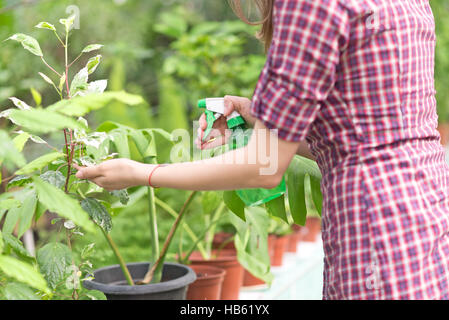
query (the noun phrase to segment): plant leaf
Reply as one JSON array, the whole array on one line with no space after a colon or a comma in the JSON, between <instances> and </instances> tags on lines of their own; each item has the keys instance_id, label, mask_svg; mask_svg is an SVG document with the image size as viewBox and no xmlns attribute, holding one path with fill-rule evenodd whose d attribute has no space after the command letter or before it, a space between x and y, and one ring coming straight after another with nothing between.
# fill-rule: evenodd
<instances>
[{"instance_id":1,"label":"plant leaf","mask_svg":"<svg viewBox=\"0 0 449 320\"><path fill-rule=\"evenodd\" d=\"M7 189L9 189L13 187L20 187L25 186L25 185L30 183L31 182L31 178L25 175L18 175L8 182Z\"/></svg>"},{"instance_id":2,"label":"plant leaf","mask_svg":"<svg viewBox=\"0 0 449 320\"><path fill-rule=\"evenodd\" d=\"M130 198L129 197L128 191L125 189L121 189L123 190L115 190L110 192L112 196L119 198L120 203L124 205L126 205L129 201Z\"/></svg>"},{"instance_id":3,"label":"plant leaf","mask_svg":"<svg viewBox=\"0 0 449 320\"><path fill-rule=\"evenodd\" d=\"M0 164L5 161L8 164L13 164L19 167L25 165L26 161L24 157L21 152L17 149L14 143L6 132L0 129ZM24 111L27 112L29 111Z\"/></svg>"},{"instance_id":4,"label":"plant leaf","mask_svg":"<svg viewBox=\"0 0 449 320\"><path fill-rule=\"evenodd\" d=\"M22 283L14 282L8 282L4 288L3 292L7 300L39 300L38 296L29 286Z\"/></svg>"},{"instance_id":5,"label":"plant leaf","mask_svg":"<svg viewBox=\"0 0 449 320\"><path fill-rule=\"evenodd\" d=\"M48 294L52 293L51 292L47 285L46 281L42 276L33 266L29 264L8 256L0 256L0 269L2 269L4 273L11 277L12 277L19 281L29 285Z\"/></svg>"},{"instance_id":6,"label":"plant leaf","mask_svg":"<svg viewBox=\"0 0 449 320\"><path fill-rule=\"evenodd\" d=\"M85 129L82 124L74 120L63 115L45 110L35 109L29 110L12 110L9 116L10 120L17 125L21 126L33 132L42 133L47 133L61 130L65 128L78 129Z\"/></svg>"},{"instance_id":7,"label":"plant leaf","mask_svg":"<svg viewBox=\"0 0 449 320\"><path fill-rule=\"evenodd\" d=\"M60 101L48 107L46 110L59 112L68 116L83 116L90 112L106 107L108 104L114 100L130 105L136 105L144 103L143 97L127 93L123 91L108 91L110 92L98 93L91 93L81 96L74 97L73 99Z\"/></svg>"},{"instance_id":8,"label":"plant leaf","mask_svg":"<svg viewBox=\"0 0 449 320\"><path fill-rule=\"evenodd\" d=\"M14 173L17 175L29 174L35 171L40 170L52 162L58 159L65 157L66 156L62 153L58 152L54 152L52 153L46 154L40 157L39 157L26 165L19 170Z\"/></svg>"},{"instance_id":9,"label":"plant leaf","mask_svg":"<svg viewBox=\"0 0 449 320\"><path fill-rule=\"evenodd\" d=\"M31 93L33 97L33 99L35 102L36 106L40 106L42 102L42 97L40 93L35 89L34 88L30 88Z\"/></svg>"},{"instance_id":10,"label":"plant leaf","mask_svg":"<svg viewBox=\"0 0 449 320\"><path fill-rule=\"evenodd\" d=\"M87 53L93 51L98 50L104 46L100 44L91 44L87 46L82 50L83 53Z\"/></svg>"},{"instance_id":11,"label":"plant leaf","mask_svg":"<svg viewBox=\"0 0 449 320\"><path fill-rule=\"evenodd\" d=\"M5 233L3 233L3 238L5 246L6 246L12 249L16 255L30 263L34 262L35 258L29 254L29 253L24 247L22 242L17 238L11 234Z\"/></svg>"},{"instance_id":12,"label":"plant leaf","mask_svg":"<svg viewBox=\"0 0 449 320\"><path fill-rule=\"evenodd\" d=\"M312 198L315 208L320 216L321 216L323 198L323 194L322 194L320 186L320 182L321 180L314 176L310 176L310 182Z\"/></svg>"},{"instance_id":13,"label":"plant leaf","mask_svg":"<svg viewBox=\"0 0 449 320\"><path fill-rule=\"evenodd\" d=\"M313 161L299 156L295 156L292 161L287 171L287 177L288 199L292 217L295 223L304 226L306 221L307 213L305 186L305 180L307 176L309 176L317 181L321 180L321 174L317 164ZM311 192L319 192L316 188ZM315 195L313 196L317 197L320 195Z\"/></svg>"},{"instance_id":14,"label":"plant leaf","mask_svg":"<svg viewBox=\"0 0 449 320\"><path fill-rule=\"evenodd\" d=\"M64 193L63 191L44 181L38 177L33 177L35 188L37 192L39 201L50 211L57 213L61 216L73 221L76 224L86 229L87 231L94 232L95 228L92 222L90 221L89 216L81 207L77 201Z\"/></svg>"},{"instance_id":15,"label":"plant leaf","mask_svg":"<svg viewBox=\"0 0 449 320\"><path fill-rule=\"evenodd\" d=\"M18 238L22 237L25 232L31 227L32 221L34 215L36 210L37 200L36 194L33 192L30 196L26 198L21 208L20 217L20 221L18 226L17 233Z\"/></svg>"},{"instance_id":16,"label":"plant leaf","mask_svg":"<svg viewBox=\"0 0 449 320\"><path fill-rule=\"evenodd\" d=\"M73 25L75 21L76 17L76 15L72 15L67 18L58 20L60 23L65 26L66 32L68 33Z\"/></svg>"},{"instance_id":17,"label":"plant leaf","mask_svg":"<svg viewBox=\"0 0 449 320\"><path fill-rule=\"evenodd\" d=\"M54 289L57 285L57 284L63 280L68 268L71 264L72 260L72 255L70 249L65 245L61 243L56 242L52 242L47 244L37 251L37 261L41 272L44 276L47 281L49 286Z\"/></svg>"},{"instance_id":18,"label":"plant leaf","mask_svg":"<svg viewBox=\"0 0 449 320\"><path fill-rule=\"evenodd\" d=\"M286 212L285 203L285 195L278 197L265 203L265 206L267 210L270 214L279 218L283 220L288 223L289 223Z\"/></svg>"},{"instance_id":19,"label":"plant leaf","mask_svg":"<svg viewBox=\"0 0 449 320\"><path fill-rule=\"evenodd\" d=\"M97 68L101 61L102 56L101 55L97 55L97 56L90 58L87 63L86 66L88 73L88 75L92 74Z\"/></svg>"},{"instance_id":20,"label":"plant leaf","mask_svg":"<svg viewBox=\"0 0 449 320\"><path fill-rule=\"evenodd\" d=\"M39 45L38 41L34 38L30 36L20 33L16 34L15 34L7 39L8 40L13 40L21 43L23 47L34 55L42 57L44 55L43 54Z\"/></svg>"},{"instance_id":21,"label":"plant leaf","mask_svg":"<svg viewBox=\"0 0 449 320\"><path fill-rule=\"evenodd\" d=\"M10 97L9 100L11 100L16 107L21 110L27 110L31 109L31 106L30 106L26 103L19 99L15 97Z\"/></svg>"},{"instance_id":22,"label":"plant leaf","mask_svg":"<svg viewBox=\"0 0 449 320\"><path fill-rule=\"evenodd\" d=\"M65 182L65 178L63 174L59 171L48 171L41 175L40 174L40 178L48 183L49 183L57 188L61 188L64 186Z\"/></svg>"},{"instance_id":23,"label":"plant leaf","mask_svg":"<svg viewBox=\"0 0 449 320\"><path fill-rule=\"evenodd\" d=\"M223 194L223 199L225 204L233 213L244 221L246 221L245 214L245 205L241 198L237 195L235 191L224 191Z\"/></svg>"},{"instance_id":24,"label":"plant leaf","mask_svg":"<svg viewBox=\"0 0 449 320\"><path fill-rule=\"evenodd\" d=\"M55 26L47 22L41 22L35 26L36 28L52 30L52 31L56 31L56 30Z\"/></svg>"},{"instance_id":25,"label":"plant leaf","mask_svg":"<svg viewBox=\"0 0 449 320\"><path fill-rule=\"evenodd\" d=\"M74 76L74 77L71 83L70 89L70 93L72 97L74 97L81 92L87 89L88 83L87 85L88 79L88 68L86 67L82 69Z\"/></svg>"},{"instance_id":26,"label":"plant leaf","mask_svg":"<svg viewBox=\"0 0 449 320\"><path fill-rule=\"evenodd\" d=\"M84 198L81 203L81 207L85 210L98 226L102 228L106 232L110 232L112 228L112 222L111 217L108 212L106 208L97 200L93 198Z\"/></svg>"}]
</instances>

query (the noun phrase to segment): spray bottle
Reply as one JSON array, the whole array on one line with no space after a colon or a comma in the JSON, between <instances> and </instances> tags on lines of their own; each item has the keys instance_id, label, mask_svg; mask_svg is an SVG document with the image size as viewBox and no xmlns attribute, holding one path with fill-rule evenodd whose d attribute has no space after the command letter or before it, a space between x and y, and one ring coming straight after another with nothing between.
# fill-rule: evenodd
<instances>
[{"instance_id":1,"label":"spray bottle","mask_svg":"<svg viewBox=\"0 0 449 320\"><path fill-rule=\"evenodd\" d=\"M236 193L247 206L255 206L263 204L284 194L286 190L285 179L283 178L280 184L276 187L272 189L264 189L260 188L256 189L248 189L236 190ZM243 118L238 112L234 111L226 118L228 127L232 132L229 141L229 149L234 150L246 146L249 141L249 131ZM198 101L198 107L205 110L207 125L203 138L204 142L208 137L212 130L214 122L222 116L224 116L225 107L224 102L224 98L207 98Z\"/></svg>"}]
</instances>

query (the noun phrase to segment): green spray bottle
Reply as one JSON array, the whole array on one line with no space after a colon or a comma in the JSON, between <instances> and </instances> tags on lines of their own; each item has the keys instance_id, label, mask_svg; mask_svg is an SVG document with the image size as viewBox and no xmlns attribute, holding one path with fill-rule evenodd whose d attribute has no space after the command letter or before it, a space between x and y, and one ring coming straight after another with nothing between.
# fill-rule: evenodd
<instances>
[{"instance_id":1,"label":"green spray bottle","mask_svg":"<svg viewBox=\"0 0 449 320\"><path fill-rule=\"evenodd\" d=\"M248 189L236 190L236 193L247 206L255 206L263 204L285 194L286 190L285 178L283 178L280 184L276 187L272 189L264 189L260 188L256 189ZM228 127L232 131L229 142L229 149L234 150L246 146L249 141L249 131L243 118L238 112L234 111L226 118ZM198 107L205 110L207 126L203 136L203 142L207 139L213 128L214 122L219 118L224 115L225 107L224 102L224 98L207 98L198 101Z\"/></svg>"}]
</instances>

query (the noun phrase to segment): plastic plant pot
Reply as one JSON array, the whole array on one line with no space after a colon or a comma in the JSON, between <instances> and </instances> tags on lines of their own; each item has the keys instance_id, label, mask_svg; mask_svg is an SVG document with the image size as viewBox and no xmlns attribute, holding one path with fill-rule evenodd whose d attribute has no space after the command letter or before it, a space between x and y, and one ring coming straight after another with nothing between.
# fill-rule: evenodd
<instances>
[{"instance_id":1,"label":"plastic plant pot","mask_svg":"<svg viewBox=\"0 0 449 320\"><path fill-rule=\"evenodd\" d=\"M93 275L95 280L87 280L83 282L83 286L88 289L98 290L104 293L108 300L185 300L187 288L196 278L195 272L189 267L181 264L173 263L164 263L162 274L162 281L158 283L132 286L128 285L121 269L119 265L109 266L95 270ZM143 279L149 267L149 262L143 262L139 263L126 264L135 283L136 282Z\"/></svg>"}]
</instances>

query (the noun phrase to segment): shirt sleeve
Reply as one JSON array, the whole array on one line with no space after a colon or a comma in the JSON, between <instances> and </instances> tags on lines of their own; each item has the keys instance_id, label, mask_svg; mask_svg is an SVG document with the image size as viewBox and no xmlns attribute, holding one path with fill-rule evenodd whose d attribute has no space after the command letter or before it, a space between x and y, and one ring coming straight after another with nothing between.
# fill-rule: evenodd
<instances>
[{"instance_id":1,"label":"shirt sleeve","mask_svg":"<svg viewBox=\"0 0 449 320\"><path fill-rule=\"evenodd\" d=\"M341 47L345 45L348 18L344 8L339 5L339 0L275 0L273 16L274 28L273 38L265 66L261 74L253 97L251 111L253 115L264 123L268 129L278 129L279 138L289 141L301 141L305 139L306 135L320 108L321 102L325 100L334 86L336 71L340 58Z\"/></svg>"}]
</instances>

